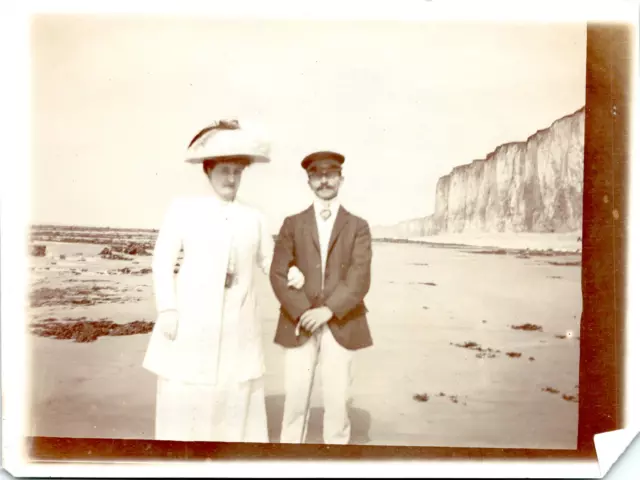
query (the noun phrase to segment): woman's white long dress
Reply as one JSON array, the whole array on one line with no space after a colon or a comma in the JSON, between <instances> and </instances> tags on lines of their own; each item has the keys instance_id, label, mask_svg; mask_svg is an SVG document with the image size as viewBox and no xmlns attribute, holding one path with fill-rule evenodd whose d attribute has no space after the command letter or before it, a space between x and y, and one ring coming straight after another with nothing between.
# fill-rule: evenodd
<instances>
[{"instance_id":1,"label":"woman's white long dress","mask_svg":"<svg viewBox=\"0 0 640 480\"><path fill-rule=\"evenodd\" d=\"M220 345L219 370L225 374L215 385L186 383L178 380L172 380L159 376L157 384L156 413L156 439L196 441L250 442L268 442L266 409L263 383L262 378L241 381L237 381L233 366L241 361L242 352L238 350L238 343L237 313L244 298L243 289L234 287L227 292L222 320L222 329Z\"/></svg>"},{"instance_id":2,"label":"woman's white long dress","mask_svg":"<svg viewBox=\"0 0 640 480\"><path fill-rule=\"evenodd\" d=\"M173 342L165 339L159 329L154 329L145 360L144 366L158 375L157 384L155 438L160 440L242 442L269 442L263 381L264 366L261 329L254 289L254 267L257 263L266 273L271 259L272 243L261 216L254 209L234 203L226 204L215 197L174 204L159 234L154 253L154 277L158 311L176 305L179 317L178 335ZM178 280L177 294L173 298L165 269L171 267L171 278L179 245L184 247L184 257ZM236 253L237 282L229 289L223 288L232 237Z\"/></svg>"}]
</instances>

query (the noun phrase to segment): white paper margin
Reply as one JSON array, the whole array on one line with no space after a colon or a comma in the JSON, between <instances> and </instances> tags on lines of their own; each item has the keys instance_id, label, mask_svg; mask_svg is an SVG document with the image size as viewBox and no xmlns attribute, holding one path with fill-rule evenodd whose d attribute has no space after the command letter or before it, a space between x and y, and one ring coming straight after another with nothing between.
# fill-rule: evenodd
<instances>
[{"instance_id":1,"label":"white paper margin","mask_svg":"<svg viewBox=\"0 0 640 480\"><path fill-rule=\"evenodd\" d=\"M457 477L496 478L524 476L537 477L596 478L601 471L595 461L476 461L470 462L438 461L358 461L302 462L292 461L214 462L151 462L144 464L88 464L29 464L22 447L21 435L24 430L24 389L28 371L25 344L24 302L27 277L26 234L30 208L29 181L29 111L30 93L29 78L28 15L32 13L154 13L178 15L209 14L221 17L344 19L515 21L544 22L587 21L638 24L637 1L540 0L535 2L450 0L436 1L326 0L322 2L248 0L212 1L161 1L114 0L97 3L84 0L43 0L35 1L5 0L0 6L0 49L4 74L0 78L0 135L3 139L1 183L2 187L1 245L2 303L3 466L15 476L112 477L151 477L246 476L289 477L312 472L316 476L358 476ZM637 425L637 415L629 406L638 404L638 382L630 372L638 362L631 343L637 343L639 313L637 303L638 289L632 286L639 270L638 255L630 251L628 275L628 308L626 341L627 389L626 407L627 425ZM634 137L630 198L636 218L638 211L638 142ZM630 221L628 246L639 243L638 221ZM614 451L608 445L613 436L605 434L599 437L600 455ZM634 97L636 120L638 116L637 102ZM634 64L639 61L635 49Z\"/></svg>"}]
</instances>

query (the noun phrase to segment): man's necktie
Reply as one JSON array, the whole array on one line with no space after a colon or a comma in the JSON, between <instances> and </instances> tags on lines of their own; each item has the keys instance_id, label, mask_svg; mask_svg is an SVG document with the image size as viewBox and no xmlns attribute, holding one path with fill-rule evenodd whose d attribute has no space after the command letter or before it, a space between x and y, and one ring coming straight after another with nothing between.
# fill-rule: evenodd
<instances>
[{"instance_id":1,"label":"man's necktie","mask_svg":"<svg viewBox=\"0 0 640 480\"><path fill-rule=\"evenodd\" d=\"M320 213L321 218L325 221L331 216L331 210L329 209L322 209Z\"/></svg>"}]
</instances>

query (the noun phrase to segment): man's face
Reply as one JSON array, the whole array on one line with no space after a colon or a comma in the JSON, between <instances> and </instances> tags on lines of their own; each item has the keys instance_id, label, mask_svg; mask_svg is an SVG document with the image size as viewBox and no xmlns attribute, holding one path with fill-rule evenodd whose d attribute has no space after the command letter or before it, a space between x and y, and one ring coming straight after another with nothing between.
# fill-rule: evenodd
<instances>
[{"instance_id":1,"label":"man's face","mask_svg":"<svg viewBox=\"0 0 640 480\"><path fill-rule=\"evenodd\" d=\"M230 160L216 163L214 167L209 174L210 182L213 188L220 197L227 201L233 201L235 198L240 185L241 177L246 164Z\"/></svg>"},{"instance_id":2,"label":"man's face","mask_svg":"<svg viewBox=\"0 0 640 480\"><path fill-rule=\"evenodd\" d=\"M318 198L325 200L330 200L336 197L342 184L343 180L340 168L333 161L321 161L314 162L314 165L308 170L308 182L310 187Z\"/></svg>"}]
</instances>

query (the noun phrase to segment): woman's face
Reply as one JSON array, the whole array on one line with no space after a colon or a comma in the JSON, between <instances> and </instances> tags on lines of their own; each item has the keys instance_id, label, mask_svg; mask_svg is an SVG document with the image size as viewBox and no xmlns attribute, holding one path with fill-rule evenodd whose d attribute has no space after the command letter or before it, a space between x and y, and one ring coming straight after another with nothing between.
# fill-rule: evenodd
<instances>
[{"instance_id":1,"label":"woman's face","mask_svg":"<svg viewBox=\"0 0 640 480\"><path fill-rule=\"evenodd\" d=\"M241 176L246 164L231 161L217 162L209 174L210 183L217 194L223 199L227 201L233 201L235 198L240 185Z\"/></svg>"}]
</instances>

